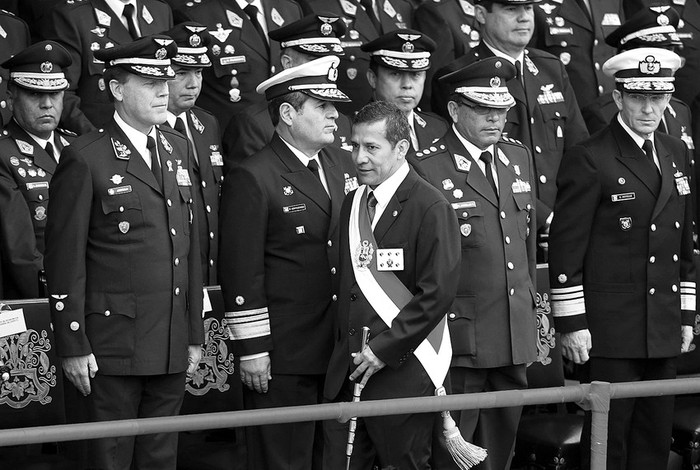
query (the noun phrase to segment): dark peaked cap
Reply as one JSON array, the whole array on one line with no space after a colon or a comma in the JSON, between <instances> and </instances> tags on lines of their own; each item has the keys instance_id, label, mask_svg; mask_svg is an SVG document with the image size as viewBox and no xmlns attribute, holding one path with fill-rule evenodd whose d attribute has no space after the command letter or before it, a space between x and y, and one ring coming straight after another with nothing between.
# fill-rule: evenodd
<instances>
[{"instance_id":1,"label":"dark peaked cap","mask_svg":"<svg viewBox=\"0 0 700 470\"><path fill-rule=\"evenodd\" d=\"M636 13L606 37L605 42L609 45L616 48L619 52L640 47L662 47L677 46L682 44L677 31L680 19L679 13L672 7L667 5L652 5Z\"/></svg>"},{"instance_id":2,"label":"dark peaked cap","mask_svg":"<svg viewBox=\"0 0 700 470\"><path fill-rule=\"evenodd\" d=\"M118 66L133 74L148 78L168 80L174 78L175 74L171 66L171 58L177 54L177 46L171 37L163 35L154 35L143 37L130 43L95 51L94 57L105 62L106 67Z\"/></svg>"},{"instance_id":3,"label":"dark peaked cap","mask_svg":"<svg viewBox=\"0 0 700 470\"><path fill-rule=\"evenodd\" d=\"M200 24L195 22L184 22L176 25L171 29L163 33L174 40L177 47L177 54L171 60L172 64L176 64L185 67L196 68L209 67L212 65L207 53L207 49L212 40L206 26Z\"/></svg>"},{"instance_id":4,"label":"dark peaked cap","mask_svg":"<svg viewBox=\"0 0 700 470\"><path fill-rule=\"evenodd\" d=\"M281 43L281 48L292 48L303 53L319 57L330 55L344 55L344 51L339 38L345 34L346 28L344 21L334 13L319 12L319 13L306 16L286 26L269 32L269 38Z\"/></svg>"},{"instance_id":5,"label":"dark peaked cap","mask_svg":"<svg viewBox=\"0 0 700 470\"><path fill-rule=\"evenodd\" d=\"M387 68L404 71L423 71L430 68L430 55L436 48L435 42L429 37L421 32L409 29L398 29L385 34L374 40L361 46L361 50L370 53L372 61Z\"/></svg>"},{"instance_id":6,"label":"dark peaked cap","mask_svg":"<svg viewBox=\"0 0 700 470\"><path fill-rule=\"evenodd\" d=\"M488 57L441 77L440 82L449 87L450 91L477 105L492 108L507 109L515 104L514 97L509 93L506 83L517 75L515 66L508 61L498 57Z\"/></svg>"},{"instance_id":7,"label":"dark peaked cap","mask_svg":"<svg viewBox=\"0 0 700 470\"><path fill-rule=\"evenodd\" d=\"M65 90L69 84L62 69L72 64L72 60L68 51L61 45L53 41L42 41L26 48L4 62L0 65L10 71L10 80L18 86L27 89L43 92L53 92Z\"/></svg>"}]
</instances>

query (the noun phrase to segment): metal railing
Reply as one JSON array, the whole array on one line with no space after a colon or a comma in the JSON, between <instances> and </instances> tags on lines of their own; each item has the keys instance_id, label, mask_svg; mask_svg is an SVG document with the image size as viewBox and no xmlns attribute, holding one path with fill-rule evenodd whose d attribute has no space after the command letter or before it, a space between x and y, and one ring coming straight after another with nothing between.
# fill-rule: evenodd
<instances>
[{"instance_id":1,"label":"metal railing","mask_svg":"<svg viewBox=\"0 0 700 470\"><path fill-rule=\"evenodd\" d=\"M353 403L346 402L315 405L163 417L22 428L0 430L0 446L30 444L149 434L155 433L188 431L323 420L337 420L344 422L355 416L359 417L393 415L422 412L438 412L444 410L496 408L513 406L576 402L581 404L592 412L591 446L591 470L605 470L607 447L607 428L610 400L614 399L700 393L700 377L667 380L617 383L595 382L573 386L452 395L441 397L423 397L369 401Z\"/></svg>"}]
</instances>

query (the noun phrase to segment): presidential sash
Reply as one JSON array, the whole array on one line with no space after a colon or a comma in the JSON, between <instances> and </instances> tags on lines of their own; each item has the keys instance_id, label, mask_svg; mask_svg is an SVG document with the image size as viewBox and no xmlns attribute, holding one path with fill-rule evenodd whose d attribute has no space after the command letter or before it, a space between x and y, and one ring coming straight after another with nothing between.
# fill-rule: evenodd
<instances>
[{"instance_id":1,"label":"presidential sash","mask_svg":"<svg viewBox=\"0 0 700 470\"><path fill-rule=\"evenodd\" d=\"M349 223L349 247L355 278L359 287L375 312L389 328L402 308L412 299L413 295L392 271L378 270L376 251L377 243L373 234L367 208L367 185L362 185L356 191L353 198ZM438 324L413 352L422 365L436 388L441 387L449 369L452 353L451 344L445 315Z\"/></svg>"}]
</instances>

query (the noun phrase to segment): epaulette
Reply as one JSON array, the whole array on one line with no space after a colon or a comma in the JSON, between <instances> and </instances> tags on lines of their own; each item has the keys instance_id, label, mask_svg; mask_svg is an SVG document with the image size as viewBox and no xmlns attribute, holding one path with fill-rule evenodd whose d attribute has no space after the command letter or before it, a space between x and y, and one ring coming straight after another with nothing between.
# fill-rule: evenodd
<instances>
[{"instance_id":1,"label":"epaulette","mask_svg":"<svg viewBox=\"0 0 700 470\"><path fill-rule=\"evenodd\" d=\"M506 142L511 143L517 144L521 146L523 146L522 142L516 139L514 139L504 135L501 135L501 139Z\"/></svg>"},{"instance_id":2,"label":"epaulette","mask_svg":"<svg viewBox=\"0 0 700 470\"><path fill-rule=\"evenodd\" d=\"M78 137L78 134L70 130L61 128L58 128L55 130L59 131L59 132L72 137Z\"/></svg>"},{"instance_id":3,"label":"epaulette","mask_svg":"<svg viewBox=\"0 0 700 470\"><path fill-rule=\"evenodd\" d=\"M446 150L446 147L439 139L432 143L430 147L417 151L415 154L416 157L421 159L426 158L435 154L441 153Z\"/></svg>"},{"instance_id":4,"label":"epaulette","mask_svg":"<svg viewBox=\"0 0 700 470\"><path fill-rule=\"evenodd\" d=\"M0 12L5 14L9 16L15 17L16 15L12 12L4 9L0 9Z\"/></svg>"}]
</instances>

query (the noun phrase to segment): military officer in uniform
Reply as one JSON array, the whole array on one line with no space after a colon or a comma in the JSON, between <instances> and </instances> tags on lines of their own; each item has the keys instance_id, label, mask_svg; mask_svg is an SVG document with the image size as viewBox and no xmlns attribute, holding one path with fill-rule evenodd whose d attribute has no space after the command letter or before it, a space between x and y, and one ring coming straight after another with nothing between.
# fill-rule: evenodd
<instances>
[{"instance_id":1,"label":"military officer in uniform","mask_svg":"<svg viewBox=\"0 0 700 470\"><path fill-rule=\"evenodd\" d=\"M676 29L680 20L678 12L670 6L658 5L644 8L629 18L625 23L611 33L606 39L609 45L616 48L618 53L623 51L641 47L662 47L675 51L681 47L682 43ZM664 113L658 130L682 139L692 151L695 148L691 128L691 112L689 106L675 97L672 97ZM582 108L582 113L589 131L592 134L608 126L611 120L619 112L611 92L603 95L593 102Z\"/></svg>"},{"instance_id":2,"label":"military officer in uniform","mask_svg":"<svg viewBox=\"0 0 700 470\"><path fill-rule=\"evenodd\" d=\"M533 156L537 183L536 193L537 197L536 206L537 225L541 245L545 247L548 230L553 216L552 210L557 191L555 181L558 168L565 150L588 136L574 93L564 66L558 58L546 52L526 47L532 36L534 24L534 4L539 0L478 0L475 12L482 36L482 43L435 74L439 77L485 57L499 56L516 65L517 78L508 82L509 92L514 96L516 103L508 112L504 135L519 141L529 148ZM446 110L446 93L441 84L433 87L434 99L442 95L440 109ZM540 250L540 260L544 260L547 251Z\"/></svg>"},{"instance_id":3,"label":"military officer in uniform","mask_svg":"<svg viewBox=\"0 0 700 470\"><path fill-rule=\"evenodd\" d=\"M269 33L270 40L281 43L280 59L283 69L300 65L320 57L331 55L342 57L344 52L339 39L345 34L346 28L342 19L329 13L321 12L317 14L308 15L301 19ZM235 119L231 120L225 132L224 144L229 166L261 150L270 140L275 131L267 107L267 102L260 102L247 108ZM352 149L349 142L350 132L350 120L340 113L336 122L338 127L333 145L348 152Z\"/></svg>"},{"instance_id":4,"label":"military officer in uniform","mask_svg":"<svg viewBox=\"0 0 700 470\"><path fill-rule=\"evenodd\" d=\"M202 70L212 65L207 53L207 47L212 42L205 26L191 22L183 22L163 34L172 38L178 46L178 53L170 60L176 77L168 82L169 94L167 124L188 138L192 146L194 157L191 172L198 187L197 191L200 250L203 280L205 285L216 285L218 265L218 217L220 190L224 173L224 161L219 124L214 115L194 105L202 88Z\"/></svg>"},{"instance_id":5,"label":"military officer in uniform","mask_svg":"<svg viewBox=\"0 0 700 470\"><path fill-rule=\"evenodd\" d=\"M453 393L468 393L527 388L526 365L536 360L537 346L535 299L536 268L534 170L531 154L525 147L511 140L500 139L507 111L515 102L506 85L507 81L515 78L515 67L504 59L491 56L441 78L453 91L448 107L453 123L451 130L430 149L421 150L410 160L417 172L440 191L451 204L459 220L462 249L460 279L456 300L448 311L448 316L453 352L450 374ZM488 449L488 457L479 468L509 470L522 407L458 411L453 415L466 440Z\"/></svg>"},{"instance_id":6,"label":"military officer in uniform","mask_svg":"<svg viewBox=\"0 0 700 470\"><path fill-rule=\"evenodd\" d=\"M301 18L302 14L300 6L293 0L211 0L202 3L188 2L185 7L178 11L178 15L207 26L213 39L210 48L212 66L204 71L204 85L197 104L215 115L224 130L233 117L255 103L264 102L263 97L255 92L256 86L281 69L279 44L269 39L268 34Z\"/></svg>"},{"instance_id":7,"label":"military officer in uniform","mask_svg":"<svg viewBox=\"0 0 700 470\"><path fill-rule=\"evenodd\" d=\"M426 83L431 84L434 73L441 68L464 54L480 42L480 34L476 27L474 2L469 0L433 0L424 2L416 7L413 23L415 29L429 35L436 42L437 46L431 57L432 66L427 72ZM432 109L431 100L432 90L430 86L424 89L423 97L420 103L421 108L428 111Z\"/></svg>"},{"instance_id":8,"label":"military officer in uniform","mask_svg":"<svg viewBox=\"0 0 700 470\"><path fill-rule=\"evenodd\" d=\"M103 77L105 64L94 55L97 51L130 42L139 37L159 33L173 26L172 13L168 5L160 0L84 0L82 1L69 1L55 7L46 25L45 37L63 44L70 52L73 62L66 72L70 85L65 97L65 104L61 123L65 127L79 134L85 133L105 125L110 120L113 110L108 87Z\"/></svg>"},{"instance_id":9,"label":"military officer in uniform","mask_svg":"<svg viewBox=\"0 0 700 470\"><path fill-rule=\"evenodd\" d=\"M54 173L61 150L73 140L75 135L57 128L63 104L64 90L69 87L63 71L71 62L70 55L63 47L53 41L43 41L27 48L1 64L9 71L8 101L13 117L0 136L0 253L4 299L40 297L38 274L43 268L44 236L49 198L49 184Z\"/></svg>"},{"instance_id":10,"label":"military officer in uniform","mask_svg":"<svg viewBox=\"0 0 700 470\"><path fill-rule=\"evenodd\" d=\"M423 94L427 71L431 66L431 55L435 48L435 43L426 35L415 30L399 29L390 32L362 46L362 50L371 56L370 66L367 72L367 80L373 90L373 99L379 101L387 101L397 106L406 115L411 131L411 150L415 151L428 146L443 135L448 129L446 121L436 114L423 112L417 106Z\"/></svg>"},{"instance_id":11,"label":"military officer in uniform","mask_svg":"<svg viewBox=\"0 0 700 470\"><path fill-rule=\"evenodd\" d=\"M327 56L283 71L260 84L258 90L266 96L276 131L268 145L227 173L223 188L220 218L220 281L223 293L226 318L236 357L240 358L240 377L245 386L243 398L246 409L315 404L320 402L325 374L333 342L332 326L337 299L338 217L344 195L358 185L350 158L332 147L337 116L334 103L349 99L335 86L339 58ZM245 428L250 470L293 469L303 470L319 468L322 442L316 435L319 423L310 422Z\"/></svg>"},{"instance_id":12,"label":"military officer in uniform","mask_svg":"<svg viewBox=\"0 0 700 470\"><path fill-rule=\"evenodd\" d=\"M26 23L12 13L4 10L0 10L0 64L14 55L26 48L31 44L30 33ZM7 91L7 86L9 75L5 69L0 68L0 128L4 128L11 119L12 114L8 106L6 97Z\"/></svg>"},{"instance_id":13,"label":"military officer in uniform","mask_svg":"<svg viewBox=\"0 0 700 470\"><path fill-rule=\"evenodd\" d=\"M431 396L435 391L435 376L441 382L447 374L451 353L446 325L446 313L455 296L459 274L459 234L454 211L442 195L410 168L405 157L410 151L410 128L403 112L391 103L376 100L362 108L353 120L353 158L362 186L346 198L342 208L340 233L341 273L338 315L332 336L335 340L324 391L326 400L335 402L352 401L355 383L362 387L362 400ZM430 463L433 429L440 416L433 413L410 413L402 415L358 418L354 448L349 469L372 469L375 459L381 469L420 469L433 468ZM348 424L325 421L324 470L345 469ZM362 349L362 328L369 327L369 343Z\"/></svg>"},{"instance_id":14,"label":"military officer in uniform","mask_svg":"<svg viewBox=\"0 0 700 470\"><path fill-rule=\"evenodd\" d=\"M175 77L169 62L178 48L168 36L156 35L96 52L96 57L106 64L105 81L114 99L115 113L106 128L82 136L64 150L51 186L51 216L47 222L45 263L56 346L66 376L82 395L78 406L87 411L89 421L142 418L177 415L183 400L186 374L192 375L198 366L204 339L202 315L202 282L197 225L196 197L189 169L193 157L187 139L167 126L158 126L166 121L168 98L167 80ZM88 441L88 467L103 469L176 469L177 434L158 434L100 439Z\"/></svg>"},{"instance_id":15,"label":"military officer in uniform","mask_svg":"<svg viewBox=\"0 0 700 470\"><path fill-rule=\"evenodd\" d=\"M550 237L550 276L552 309L564 356L578 364L584 364L589 381L623 382L675 378L677 355L690 349L696 306L696 288L692 233L693 211L690 178L690 151L681 140L656 130L674 89L673 74L682 61L674 52L659 48L639 48L618 54L604 64L603 71L615 77L617 89L612 93L619 110L606 129L571 149L563 160L558 177L559 190ZM670 447L674 397L669 396L611 400L608 425L607 468L611 470L628 469L666 469ZM590 449L590 417L588 413L582 436L582 449ZM588 468L588 453L584 453L584 468Z\"/></svg>"},{"instance_id":16,"label":"military officer in uniform","mask_svg":"<svg viewBox=\"0 0 700 470\"><path fill-rule=\"evenodd\" d=\"M361 50L361 46L392 30L412 27L413 6L406 0L298 0L306 14L327 11L342 18L347 27L347 32L341 39L341 44L345 51L345 55L341 57L341 63L339 71L338 87L351 97L351 102L345 104L339 103L338 110L343 113L350 116L371 99L372 90L365 79L369 64L369 55Z\"/></svg>"},{"instance_id":17,"label":"military officer in uniform","mask_svg":"<svg viewBox=\"0 0 700 470\"><path fill-rule=\"evenodd\" d=\"M531 41L532 46L550 53L558 57L565 67L580 107L584 107L606 92L611 92L614 87L614 82L602 72L602 64L615 54L615 48L606 43L605 38L624 21L623 0L568 0L561 2L540 2L535 7L535 32Z\"/></svg>"}]
</instances>

